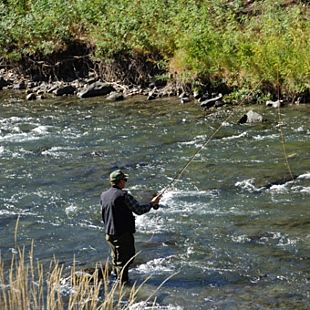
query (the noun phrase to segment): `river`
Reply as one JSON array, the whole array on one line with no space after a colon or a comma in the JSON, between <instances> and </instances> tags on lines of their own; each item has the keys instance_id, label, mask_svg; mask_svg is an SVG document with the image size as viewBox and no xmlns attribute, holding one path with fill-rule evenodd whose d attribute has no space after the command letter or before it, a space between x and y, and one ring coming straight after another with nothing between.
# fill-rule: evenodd
<instances>
[{"instance_id":1,"label":"river","mask_svg":"<svg viewBox=\"0 0 310 310\"><path fill-rule=\"evenodd\" d=\"M302 105L281 108L281 127L284 134L286 154L294 179L289 179L290 174L285 160L277 110L259 106L242 106L231 111L224 108L216 113L206 113L195 102L183 105L173 98L146 102L145 97L135 97L122 102L112 103L100 98L81 100L72 97L29 102L3 91L0 95L0 238L1 252L4 262L8 262L15 249L14 235L16 220L20 216L16 243L28 247L34 239L36 258L47 263L55 255L63 264L71 265L74 255L79 267L92 266L108 258L109 250L104 239L104 230L100 217L99 194L108 187L108 176L113 169L120 168L129 174L128 189L143 202L151 193L165 188L219 126L223 125L211 141L199 152L180 178L165 192L160 209L137 217L136 248L140 251L129 277L141 284L148 276L140 297L140 302L162 284L157 293L157 309L310 309L310 198L310 105ZM238 121L250 108L261 113L267 121L260 124L239 125Z\"/></svg>"}]
</instances>

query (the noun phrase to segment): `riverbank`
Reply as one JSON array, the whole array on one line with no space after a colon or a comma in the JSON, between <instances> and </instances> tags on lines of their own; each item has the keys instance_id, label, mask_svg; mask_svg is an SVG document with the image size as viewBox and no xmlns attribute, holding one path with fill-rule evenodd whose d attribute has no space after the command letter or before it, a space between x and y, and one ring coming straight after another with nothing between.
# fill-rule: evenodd
<instances>
[{"instance_id":1,"label":"riverbank","mask_svg":"<svg viewBox=\"0 0 310 310\"><path fill-rule=\"evenodd\" d=\"M18 92L20 97L20 92L24 92L24 98L29 101L38 100L42 100L55 97L68 96L76 96L81 99L92 97L104 97L109 101L121 101L133 96L138 95L145 96L147 100L153 100L165 97L178 97L181 104L185 104L191 102L195 102L202 107L200 108L213 110L226 105L238 105L264 103L267 106L275 107L293 104L307 103L310 102L310 93L306 92L298 95L296 94L293 98L281 96L282 99L278 99L274 96L275 100L270 100L272 96L264 94L261 89L251 90L246 91L228 87L226 84L219 85L215 88L201 84L199 89L193 89L191 85L180 83L177 79L172 79L168 81L154 81L148 83L144 82L143 85L127 84L123 84L119 82L103 80L97 72L93 71L83 77L73 79L68 75L61 80L52 81L51 76L48 81L37 76L31 77L18 73L16 69L5 70L0 68L0 90L12 90ZM237 92L243 92L243 94L236 97Z\"/></svg>"},{"instance_id":2,"label":"riverbank","mask_svg":"<svg viewBox=\"0 0 310 310\"><path fill-rule=\"evenodd\" d=\"M176 77L172 77L168 80L158 80L153 76L147 76L148 67L142 64L139 68L136 67L133 72L128 72L127 76L119 72L119 68L125 64L117 63L111 66L102 74L95 68L102 67L102 65L95 64L88 60L90 70L83 72L83 64L78 67L74 63L75 55L70 55L71 61L70 65L64 56L59 54L57 62L60 63L67 61L67 69L62 71L57 79L51 75L43 75L38 72L29 65L27 69L29 73L34 70L35 74L20 73L25 69L18 68L10 69L0 69L0 89L6 89L20 91L24 91L26 100L43 100L47 98L63 96L76 96L80 98L99 97L103 96L110 101L120 101L132 96L137 95L145 96L148 100L152 100L167 97L178 97L180 103L184 104L192 101L196 101L204 108L220 107L226 104L233 104L226 95L229 95L232 90L227 85L223 84L216 87L201 84L199 88L193 89L192 85L179 81ZM145 77L137 81L135 76L138 72ZM131 66L133 59L126 59L127 65ZM72 77L72 68L75 67L76 76ZM248 103L252 97L248 96ZM31 63L28 59L27 63Z\"/></svg>"}]
</instances>

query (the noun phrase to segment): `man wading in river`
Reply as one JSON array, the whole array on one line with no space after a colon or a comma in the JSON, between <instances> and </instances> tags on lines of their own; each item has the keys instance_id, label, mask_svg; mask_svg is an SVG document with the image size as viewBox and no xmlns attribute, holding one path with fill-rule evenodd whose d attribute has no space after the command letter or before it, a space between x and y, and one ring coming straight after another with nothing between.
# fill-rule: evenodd
<instances>
[{"instance_id":1,"label":"man wading in river","mask_svg":"<svg viewBox=\"0 0 310 310\"><path fill-rule=\"evenodd\" d=\"M102 219L105 225L106 239L111 249L111 253L113 270L122 283L128 282L128 267L133 262L133 258L135 254L134 236L135 230L135 218L133 213L140 215L149 212L151 208L158 209L161 195L155 196L148 204L140 204L134 197L124 190L128 177L128 175L119 170L115 170L110 175L111 188L101 194L100 201L102 209Z\"/></svg>"}]
</instances>

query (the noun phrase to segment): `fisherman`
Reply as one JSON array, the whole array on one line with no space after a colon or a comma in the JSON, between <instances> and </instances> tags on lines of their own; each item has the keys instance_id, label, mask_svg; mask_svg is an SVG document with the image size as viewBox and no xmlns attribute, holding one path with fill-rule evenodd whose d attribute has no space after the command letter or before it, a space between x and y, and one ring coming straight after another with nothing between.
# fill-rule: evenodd
<instances>
[{"instance_id":1,"label":"fisherman","mask_svg":"<svg viewBox=\"0 0 310 310\"><path fill-rule=\"evenodd\" d=\"M162 194L156 195L148 204L141 204L130 194L124 190L129 175L120 170L116 170L111 173L109 178L111 185L110 189L102 193L100 197L100 202L102 209L102 219L105 225L106 239L111 249L112 267L113 272L116 274L121 283L128 283L128 266L133 263L135 252L134 236L135 230L135 218L133 213L140 215L149 212L152 208L156 210L159 206L159 202L161 198Z\"/></svg>"}]
</instances>

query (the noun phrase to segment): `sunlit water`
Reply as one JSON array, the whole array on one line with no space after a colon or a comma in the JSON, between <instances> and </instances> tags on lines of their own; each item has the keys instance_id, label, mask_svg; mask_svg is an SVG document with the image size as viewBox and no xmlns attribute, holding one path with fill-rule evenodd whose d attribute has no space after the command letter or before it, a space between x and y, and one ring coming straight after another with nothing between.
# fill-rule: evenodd
<instances>
[{"instance_id":1,"label":"sunlit water","mask_svg":"<svg viewBox=\"0 0 310 310\"><path fill-rule=\"evenodd\" d=\"M139 296L139 303L132 309L148 309L142 302L155 292L158 309L309 309L310 299L309 287L310 275L310 141L309 105L287 107L280 110L286 153L294 179L290 181L280 136L277 110L260 107L244 107L230 111L224 109L208 116L197 104L180 105L175 99L147 102L142 98L135 98L119 103L107 103L103 99L79 100L70 98L31 102L10 98L6 93L0 100L0 235L1 255L7 262L16 250L14 238L16 220L20 216L16 244L29 246L35 239L35 257L47 263L54 255L69 267L75 255L79 267L92 266L108 258L109 251L104 239L104 231L100 216L99 197L101 191L108 187L108 175L115 168L123 169L131 175L127 187L143 202L154 192L164 189L221 124L221 129L194 159L179 179L165 191L162 208L137 218L136 248L140 253L130 274L131 279L141 283L149 277ZM238 119L251 108L263 114L267 121L257 125L238 125Z\"/></svg>"}]
</instances>

